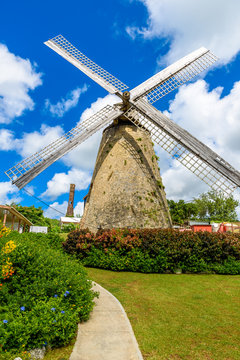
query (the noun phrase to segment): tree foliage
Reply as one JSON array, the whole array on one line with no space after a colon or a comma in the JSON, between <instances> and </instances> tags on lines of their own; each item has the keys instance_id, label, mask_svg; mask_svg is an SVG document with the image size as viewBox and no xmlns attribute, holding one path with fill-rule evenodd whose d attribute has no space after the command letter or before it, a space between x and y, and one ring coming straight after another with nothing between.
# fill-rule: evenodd
<instances>
[{"instance_id":1,"label":"tree foliage","mask_svg":"<svg viewBox=\"0 0 240 360\"><path fill-rule=\"evenodd\" d=\"M179 224L183 224L188 220L192 219L192 218L197 216L197 206L193 203L185 203L184 200L180 200L177 202L172 201L174 200L168 200L168 202L169 208L173 223Z\"/></svg>"},{"instance_id":2,"label":"tree foliage","mask_svg":"<svg viewBox=\"0 0 240 360\"><path fill-rule=\"evenodd\" d=\"M11 206L12 206L18 211L35 225L44 226L45 224L45 219L43 215L43 210L41 207L37 207L37 209L34 205L30 206L22 206L19 204L11 204Z\"/></svg>"},{"instance_id":3,"label":"tree foliage","mask_svg":"<svg viewBox=\"0 0 240 360\"><path fill-rule=\"evenodd\" d=\"M207 219L211 221L221 221L219 222L227 221L232 222L237 221L237 217L236 208L240 203L234 199L232 195L229 197L225 197L222 193L211 190L206 193L201 194L198 199L194 199L194 203L197 208L197 218L202 220Z\"/></svg>"},{"instance_id":4,"label":"tree foliage","mask_svg":"<svg viewBox=\"0 0 240 360\"><path fill-rule=\"evenodd\" d=\"M232 197L234 196L226 197L221 193L212 190L202 194L198 198L189 203L185 203L184 200L179 200L177 203L172 200L168 200L168 203L173 223L182 224L188 220L200 220L205 221L230 222L237 221L237 217L236 208L240 203Z\"/></svg>"},{"instance_id":5,"label":"tree foliage","mask_svg":"<svg viewBox=\"0 0 240 360\"><path fill-rule=\"evenodd\" d=\"M55 219L51 219L44 217L43 213L43 209L40 207L35 207L34 205L30 206L22 206L19 204L14 203L10 205L12 206L29 220L35 225L38 226L48 226L50 231L51 230L56 230L61 227L59 227L59 220Z\"/></svg>"}]
</instances>

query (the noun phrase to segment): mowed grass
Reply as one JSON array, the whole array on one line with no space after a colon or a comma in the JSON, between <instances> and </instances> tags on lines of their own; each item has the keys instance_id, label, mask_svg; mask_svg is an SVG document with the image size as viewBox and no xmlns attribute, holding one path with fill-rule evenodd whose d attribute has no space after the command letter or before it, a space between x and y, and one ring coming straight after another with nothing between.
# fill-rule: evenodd
<instances>
[{"instance_id":1,"label":"mowed grass","mask_svg":"<svg viewBox=\"0 0 240 360\"><path fill-rule=\"evenodd\" d=\"M73 339L69 345L64 347L52 349L52 350L47 351L46 356L45 354L44 360L69 360L69 358L72 352L76 339Z\"/></svg>"},{"instance_id":2,"label":"mowed grass","mask_svg":"<svg viewBox=\"0 0 240 360\"><path fill-rule=\"evenodd\" d=\"M198 275L180 275L146 274L123 272L115 272L88 268L89 278L103 286L119 299L128 315L144 358L148 360L172 359L197 360L201 359L214 360L222 359L227 360L240 359L240 276Z\"/></svg>"}]
</instances>

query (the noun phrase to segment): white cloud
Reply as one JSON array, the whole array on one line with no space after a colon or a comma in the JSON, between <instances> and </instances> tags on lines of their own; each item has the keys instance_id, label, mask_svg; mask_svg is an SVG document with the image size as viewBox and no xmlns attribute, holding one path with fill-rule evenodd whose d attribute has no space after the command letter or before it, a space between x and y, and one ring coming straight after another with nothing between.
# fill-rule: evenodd
<instances>
[{"instance_id":1,"label":"white cloud","mask_svg":"<svg viewBox=\"0 0 240 360\"><path fill-rule=\"evenodd\" d=\"M67 166L72 167L72 166L79 169L92 170L94 167L98 151L98 150L102 135L102 131L99 131L93 135L66 155L62 158L62 160Z\"/></svg>"},{"instance_id":2,"label":"white cloud","mask_svg":"<svg viewBox=\"0 0 240 360\"><path fill-rule=\"evenodd\" d=\"M15 148L15 144L14 133L11 131L7 129L1 129L0 132L0 150L5 151L13 150Z\"/></svg>"},{"instance_id":3,"label":"white cloud","mask_svg":"<svg viewBox=\"0 0 240 360\"><path fill-rule=\"evenodd\" d=\"M127 34L131 37L132 40L136 40L134 39L138 36L136 35L142 34L142 32L138 27L134 26L127 26L126 29Z\"/></svg>"},{"instance_id":4,"label":"white cloud","mask_svg":"<svg viewBox=\"0 0 240 360\"><path fill-rule=\"evenodd\" d=\"M49 218L56 219L60 219L61 216L65 216L67 210L68 202L66 201L62 202L64 203L55 202L49 205L51 206L45 210L44 211L44 216ZM82 215L83 213L84 203L82 202L78 202L74 209L74 215Z\"/></svg>"},{"instance_id":5,"label":"white cloud","mask_svg":"<svg viewBox=\"0 0 240 360\"><path fill-rule=\"evenodd\" d=\"M175 159L174 159L164 150L159 145L155 145L154 149L159 158L158 164L159 162L160 171L165 189L167 198L176 201L180 199L187 201L191 200L195 197L204 192L209 190L209 187L202 181Z\"/></svg>"},{"instance_id":6,"label":"white cloud","mask_svg":"<svg viewBox=\"0 0 240 360\"><path fill-rule=\"evenodd\" d=\"M200 80L195 83L187 85L181 87L175 98L171 103L169 108L169 112L165 112L169 117L215 151L238 170L240 170L240 144L239 140L240 126L240 82L236 82L228 95L222 97L222 88L217 88L209 91L207 82ZM160 166L163 170L163 181L166 188L167 196L175 200L181 198L188 200L209 189L192 174L175 161L171 160L169 156L167 161L164 154L160 151ZM170 164L170 168L166 167Z\"/></svg>"},{"instance_id":7,"label":"white cloud","mask_svg":"<svg viewBox=\"0 0 240 360\"><path fill-rule=\"evenodd\" d=\"M73 90L66 95L66 98L63 98L55 104L52 104L49 99L45 99L45 109L49 111L53 116L62 117L68 111L72 108L76 106L77 106L81 94L82 94L86 92L88 88L86 84L81 88L77 88Z\"/></svg>"},{"instance_id":8,"label":"white cloud","mask_svg":"<svg viewBox=\"0 0 240 360\"><path fill-rule=\"evenodd\" d=\"M69 153L62 159L65 164L69 166L74 166L75 168L79 168L83 169L92 170L94 166L98 150L102 135L102 131L99 131L89 138L75 149ZM79 123L87 119L107 105L112 105L119 102L119 98L114 95L108 95L103 98L99 98L93 103L92 103L91 107L86 109L82 114Z\"/></svg>"},{"instance_id":9,"label":"white cloud","mask_svg":"<svg viewBox=\"0 0 240 360\"><path fill-rule=\"evenodd\" d=\"M18 203L22 200L21 199L19 196L19 189L14 185L12 185L10 181L8 182L0 182L0 204L4 205L6 204L10 204L13 202Z\"/></svg>"},{"instance_id":10,"label":"white cloud","mask_svg":"<svg viewBox=\"0 0 240 360\"><path fill-rule=\"evenodd\" d=\"M167 198L176 201L180 199L187 201L191 200L195 197L204 192L209 190L208 186L202 181L176 161L174 161L171 167L166 170L163 174L162 177L165 188Z\"/></svg>"},{"instance_id":11,"label":"white cloud","mask_svg":"<svg viewBox=\"0 0 240 360\"><path fill-rule=\"evenodd\" d=\"M182 86L169 107L169 113L170 118L213 149L238 169L240 169L240 144L239 140L240 126L240 81L235 83L231 91L228 95L221 98L222 88L216 88L209 92L207 82L200 80L192 84Z\"/></svg>"},{"instance_id":12,"label":"white cloud","mask_svg":"<svg viewBox=\"0 0 240 360\"><path fill-rule=\"evenodd\" d=\"M103 108L107 105L113 105L120 102L120 100L118 96L110 94L108 94L103 98L99 98L94 102L92 103L90 107L85 110L82 114L80 120L80 122L83 121L87 119Z\"/></svg>"},{"instance_id":13,"label":"white cloud","mask_svg":"<svg viewBox=\"0 0 240 360\"><path fill-rule=\"evenodd\" d=\"M78 202L74 209L74 215L76 216L78 215L82 216L83 215L84 207L84 202Z\"/></svg>"},{"instance_id":14,"label":"white cloud","mask_svg":"<svg viewBox=\"0 0 240 360\"><path fill-rule=\"evenodd\" d=\"M18 152L22 157L27 157L31 155L40 150L49 144L63 135L65 130L60 126L51 127L42 123L40 130L28 133L24 133L21 138L15 138L15 134L11 130L5 129L0 129L0 150L5 151L14 150Z\"/></svg>"},{"instance_id":15,"label":"white cloud","mask_svg":"<svg viewBox=\"0 0 240 360\"><path fill-rule=\"evenodd\" d=\"M55 219L60 219L61 216L65 216L67 209L68 203L69 202L65 201L61 204L58 203L60 202L55 202L49 205L51 206L44 210L44 217ZM59 211L56 211L57 210Z\"/></svg>"},{"instance_id":16,"label":"white cloud","mask_svg":"<svg viewBox=\"0 0 240 360\"><path fill-rule=\"evenodd\" d=\"M30 185L28 185L23 188L28 192L29 192L30 197L32 195L34 195L35 191L35 187Z\"/></svg>"},{"instance_id":17,"label":"white cloud","mask_svg":"<svg viewBox=\"0 0 240 360\"><path fill-rule=\"evenodd\" d=\"M11 53L5 45L0 44L0 123L10 123L14 118L22 115L25 110L33 110L34 106L34 102L29 95L29 90L33 90L42 83L41 78L41 74L36 72L36 66L31 64L31 63L28 59L24 59Z\"/></svg>"},{"instance_id":18,"label":"white cloud","mask_svg":"<svg viewBox=\"0 0 240 360\"><path fill-rule=\"evenodd\" d=\"M126 30L129 35L134 39L136 36L140 35L147 39L151 39L155 37L166 38L170 43L170 49L165 59L167 63L171 63L190 52L202 46L206 47L213 51L224 63L228 63L240 50L240 39L239 35L240 29L240 2L233 0L224 1L214 0L180 0L137 0L142 2L146 6L148 13L148 19L147 26L139 29L135 26L128 26Z\"/></svg>"},{"instance_id":19,"label":"white cloud","mask_svg":"<svg viewBox=\"0 0 240 360\"><path fill-rule=\"evenodd\" d=\"M44 124L41 125L40 131L36 131L29 133L24 133L23 137L20 139L15 139L14 144L14 146L17 151L21 156L26 157L27 157L42 149L44 147L48 145L55 140L64 134L64 130L59 126L51 127Z\"/></svg>"},{"instance_id":20,"label":"white cloud","mask_svg":"<svg viewBox=\"0 0 240 360\"><path fill-rule=\"evenodd\" d=\"M61 195L69 192L69 187L71 183L76 184L76 190L82 190L87 188L91 180L91 176L89 173L76 169L72 168L74 169L69 170L68 173L59 173L55 174L51 180L47 182L47 189L41 196L46 198L55 199L59 196Z\"/></svg>"}]
</instances>

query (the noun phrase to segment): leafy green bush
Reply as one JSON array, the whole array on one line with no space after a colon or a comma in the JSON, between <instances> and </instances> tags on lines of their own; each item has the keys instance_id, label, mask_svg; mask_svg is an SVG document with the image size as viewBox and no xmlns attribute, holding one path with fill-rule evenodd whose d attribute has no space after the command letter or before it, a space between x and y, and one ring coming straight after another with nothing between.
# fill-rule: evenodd
<instances>
[{"instance_id":1,"label":"leafy green bush","mask_svg":"<svg viewBox=\"0 0 240 360\"><path fill-rule=\"evenodd\" d=\"M210 272L231 274L240 274L240 242L239 235L234 234L223 234L204 232L180 232L176 230L168 229L123 229L101 230L95 235L87 230L76 230L69 233L67 239L63 244L64 250L71 254L74 254L82 261L84 265L89 266L121 271L158 272L175 272L177 268L181 268L183 272L199 273L200 272Z\"/></svg>"},{"instance_id":2,"label":"leafy green bush","mask_svg":"<svg viewBox=\"0 0 240 360\"><path fill-rule=\"evenodd\" d=\"M60 236L50 234L19 234L13 231L9 236L1 238L0 247L0 284L0 328L1 350L26 350L47 345L54 347L65 345L73 338L76 332L78 322L87 320L93 307L93 299L96 294L91 291L91 282L87 280L85 270L81 264L62 252Z\"/></svg>"},{"instance_id":3,"label":"leafy green bush","mask_svg":"<svg viewBox=\"0 0 240 360\"><path fill-rule=\"evenodd\" d=\"M61 232L66 233L70 232L71 231L75 230L77 225L76 225L72 223L66 225L65 226L64 224L61 230Z\"/></svg>"}]
</instances>

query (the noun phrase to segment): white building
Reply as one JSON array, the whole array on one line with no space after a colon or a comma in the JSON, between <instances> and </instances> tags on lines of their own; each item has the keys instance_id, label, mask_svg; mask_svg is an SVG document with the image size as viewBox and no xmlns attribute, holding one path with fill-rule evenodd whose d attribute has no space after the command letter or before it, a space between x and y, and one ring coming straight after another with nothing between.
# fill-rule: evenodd
<instances>
[{"instance_id":1,"label":"white building","mask_svg":"<svg viewBox=\"0 0 240 360\"><path fill-rule=\"evenodd\" d=\"M72 224L77 225L81 224L80 223L81 218L75 217L61 217L60 220L60 225L62 229L62 226Z\"/></svg>"}]
</instances>

